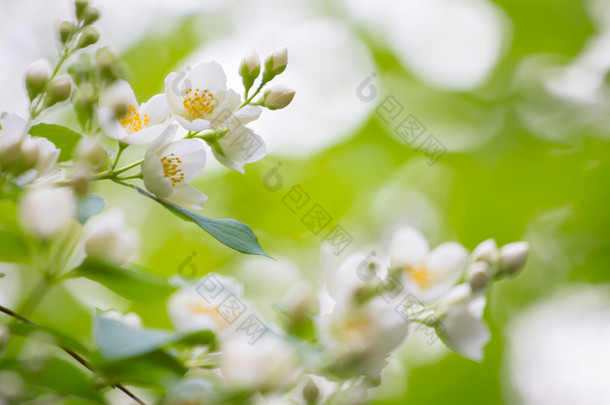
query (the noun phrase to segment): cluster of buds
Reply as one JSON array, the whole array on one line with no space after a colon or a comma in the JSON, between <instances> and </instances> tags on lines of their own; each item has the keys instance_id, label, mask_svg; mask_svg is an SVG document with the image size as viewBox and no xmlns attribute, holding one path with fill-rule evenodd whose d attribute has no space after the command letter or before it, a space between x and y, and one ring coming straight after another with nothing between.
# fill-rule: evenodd
<instances>
[{"instance_id":1,"label":"cluster of buds","mask_svg":"<svg viewBox=\"0 0 610 405\"><path fill-rule=\"evenodd\" d=\"M289 105L295 94L293 90L284 85L278 84L266 90L262 98L253 104L264 106L271 110L282 109ZM262 81L259 90L268 83L285 70L287 65L287 49L284 47L276 50L265 60ZM246 96L261 72L261 65L259 57L255 52L252 51L243 58L239 68L239 72L246 92Z\"/></svg>"},{"instance_id":2,"label":"cluster of buds","mask_svg":"<svg viewBox=\"0 0 610 405\"><path fill-rule=\"evenodd\" d=\"M60 42L66 51L73 47L76 49L82 49L94 44L99 40L100 33L91 25L100 19L100 12L95 8L89 5L88 0L75 0L75 11L76 23L71 21L65 21L61 22L58 29Z\"/></svg>"},{"instance_id":3,"label":"cluster of buds","mask_svg":"<svg viewBox=\"0 0 610 405\"><path fill-rule=\"evenodd\" d=\"M514 276L520 271L526 261L529 249L529 244L523 241L510 243L498 248L494 239L488 239L477 246L474 250L471 257L471 261L467 269L467 279L473 290L481 290L486 288L491 281L492 281Z\"/></svg>"}]
</instances>

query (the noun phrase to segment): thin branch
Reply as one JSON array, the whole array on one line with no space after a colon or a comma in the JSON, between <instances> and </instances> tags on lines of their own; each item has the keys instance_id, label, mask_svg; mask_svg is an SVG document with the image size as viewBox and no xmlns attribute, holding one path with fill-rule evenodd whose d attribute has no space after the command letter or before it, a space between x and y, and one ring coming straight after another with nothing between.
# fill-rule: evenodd
<instances>
[{"instance_id":1,"label":"thin branch","mask_svg":"<svg viewBox=\"0 0 610 405\"><path fill-rule=\"evenodd\" d=\"M96 374L95 370L91 366L85 359L73 351L64 347L59 347L74 359L80 364L87 369L93 373ZM5 307L0 305L0 311L22 322L33 326L37 326L35 323L11 310ZM116 384L111 387L121 390L123 392L136 402L141 405L147 405L143 401L121 384Z\"/></svg>"}]
</instances>

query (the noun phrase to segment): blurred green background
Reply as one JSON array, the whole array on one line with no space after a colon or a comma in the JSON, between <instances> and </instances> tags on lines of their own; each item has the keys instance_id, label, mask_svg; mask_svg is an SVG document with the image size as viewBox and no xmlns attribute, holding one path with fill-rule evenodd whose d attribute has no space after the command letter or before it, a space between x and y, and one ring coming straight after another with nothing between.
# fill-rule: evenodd
<instances>
[{"instance_id":1,"label":"blurred green background","mask_svg":"<svg viewBox=\"0 0 610 405\"><path fill-rule=\"evenodd\" d=\"M527 265L519 277L494 286L485 317L493 334L481 364L435 348L425 360L417 360L417 346L405 348L376 395L375 404L497 404L518 402L507 380L507 331L512 317L570 283L600 284L610 281L610 213L609 166L610 144L604 126L610 124L608 99L591 104L554 97L542 83L559 69L572 65L591 39L604 34L588 2L572 0L508 0L488 2L503 12L504 51L483 81L464 90L442 88L419 78L401 60L400 55L361 20L350 15L340 3L313 3L309 6L348 25L354 37L365 44L374 61L376 99L368 103L368 114L347 137L315 154L302 157L274 154L246 167L245 175L222 168L206 172L193 184L209 196L203 215L234 218L253 227L264 249L279 260L274 262L245 257L224 247L193 225L181 222L151 201L127 194L113 185L100 184L96 191L105 197L108 206L121 206L130 216L130 223L139 228L142 241L137 263L163 276L174 277L181 262L192 256L200 276L213 271L242 277L247 268L246 294L258 303L264 315L272 314L264 306L281 297L268 275L281 273L282 264L292 261L300 270L300 277L319 284L319 251L325 231L315 236L300 220L312 203L318 203L334 218L326 230L339 223L355 239L346 252L383 245L398 224L411 224L423 230L433 245L455 239L470 249L491 236L500 244L527 239L533 248ZM121 53L140 101L162 91L164 77L215 35L213 29L202 35L201 26L214 17L202 15L177 18L161 30L151 27L148 33ZM415 115L449 150L430 166L425 154L396 137L395 124L386 124L375 111L387 96L394 96L407 113ZM85 308L67 316L55 313L53 304L73 305L75 299L58 288L38 315L88 340L90 316ZM136 302L129 310L139 313L148 327L171 327L162 302ZM281 201L287 192L298 183L312 198L306 210L294 215ZM275 192L265 187L264 177L276 167L284 185ZM540 116L535 126L524 117L524 109ZM527 63L540 55L548 57L540 68ZM603 93L610 89L604 72L600 71ZM565 121L565 132L549 129ZM236 66L225 66L228 76L235 75ZM286 276L278 285L290 285L293 276ZM355 87L348 97L357 97ZM466 132L469 142L460 140ZM229 12L239 13L237 5Z\"/></svg>"}]
</instances>

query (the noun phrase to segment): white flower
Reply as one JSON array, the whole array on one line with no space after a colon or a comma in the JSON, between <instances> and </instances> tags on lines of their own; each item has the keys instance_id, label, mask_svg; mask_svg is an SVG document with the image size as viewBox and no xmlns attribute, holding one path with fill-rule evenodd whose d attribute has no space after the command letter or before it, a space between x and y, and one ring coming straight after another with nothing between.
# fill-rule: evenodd
<instances>
[{"instance_id":1,"label":"white flower","mask_svg":"<svg viewBox=\"0 0 610 405\"><path fill-rule=\"evenodd\" d=\"M408 286L421 301L428 303L437 299L445 293L460 280L463 275L468 256L466 249L458 243L452 242L441 244L431 251L428 242L420 232L412 228L401 228L395 233L391 247L391 269L403 268L408 282Z\"/></svg>"},{"instance_id":2,"label":"white flower","mask_svg":"<svg viewBox=\"0 0 610 405\"><path fill-rule=\"evenodd\" d=\"M142 321L139 315L135 313L131 312L124 315L119 312L115 310L110 310L101 314L104 318L116 320L121 322L134 329L142 329Z\"/></svg>"},{"instance_id":3,"label":"white flower","mask_svg":"<svg viewBox=\"0 0 610 405\"><path fill-rule=\"evenodd\" d=\"M167 128L166 121L169 115L169 110L163 94L153 96L149 101L139 105L132 89L126 81L118 81L100 94L100 107L98 114L100 125L105 134L124 143L136 145L143 145L151 143L157 136ZM117 119L116 112L124 108L128 110Z\"/></svg>"},{"instance_id":4,"label":"white flower","mask_svg":"<svg viewBox=\"0 0 610 405\"><path fill-rule=\"evenodd\" d=\"M208 329L215 332L219 332L227 329L230 325L219 313L217 309L219 302L204 299L198 291L197 285L191 285L182 287L169 298L167 305L168 314L175 329L180 332L188 332ZM219 284L223 286L223 297L232 293L243 302L243 287L232 278L219 275L213 274Z\"/></svg>"},{"instance_id":5,"label":"white flower","mask_svg":"<svg viewBox=\"0 0 610 405\"><path fill-rule=\"evenodd\" d=\"M178 123L189 131L200 131L208 129L221 123L237 110L241 102L241 98L238 93L226 87L226 76L221 66L215 62L202 62L190 70L179 74L174 72L170 73L165 80L167 102Z\"/></svg>"},{"instance_id":6,"label":"white flower","mask_svg":"<svg viewBox=\"0 0 610 405\"><path fill-rule=\"evenodd\" d=\"M205 194L187 184L202 171L205 165L205 143L199 139L185 139L172 142L176 132L177 126L172 124L152 143L146 152L142 167L144 183L147 189L163 199L181 206L201 209L207 198Z\"/></svg>"},{"instance_id":7,"label":"white flower","mask_svg":"<svg viewBox=\"0 0 610 405\"><path fill-rule=\"evenodd\" d=\"M337 364L343 364L345 368L344 372L355 373L363 373L370 376L377 376L387 363L386 359L406 338L408 331L408 323L395 311L396 307L372 290L383 280L384 275L379 271L374 279L368 265L372 260L361 253L350 257L337 268L328 269L325 286L332 300L332 309L329 311L322 308L324 314L317 320L321 338L330 356L335 357ZM368 289L374 295L362 303L358 294Z\"/></svg>"},{"instance_id":8,"label":"white flower","mask_svg":"<svg viewBox=\"0 0 610 405\"><path fill-rule=\"evenodd\" d=\"M470 287L466 284L461 284L453 288L442 300L450 303L439 317L439 325L437 329L437 333L442 340L451 348L464 356L477 361L483 360L483 347L490 339L490 334L488 329L482 318L486 302L486 297L476 294L472 294Z\"/></svg>"},{"instance_id":9,"label":"white flower","mask_svg":"<svg viewBox=\"0 0 610 405\"><path fill-rule=\"evenodd\" d=\"M138 241L137 233L132 229L126 226L124 215L121 210L115 209L93 217L85 224L83 235L84 249L87 256L119 266L128 261L134 254L137 249Z\"/></svg>"},{"instance_id":10,"label":"white flower","mask_svg":"<svg viewBox=\"0 0 610 405\"><path fill-rule=\"evenodd\" d=\"M7 166L18 161L20 157L19 150L21 143L26 133L26 122L20 117L14 114L1 113L0 116L0 166Z\"/></svg>"},{"instance_id":11,"label":"white flower","mask_svg":"<svg viewBox=\"0 0 610 405\"><path fill-rule=\"evenodd\" d=\"M294 382L299 375L298 360L295 349L283 338L273 333L266 333L253 344L249 344L248 337L243 334L236 334L223 341L221 347L220 369L230 384L241 388L260 389L264 390L284 387Z\"/></svg>"},{"instance_id":12,"label":"white flower","mask_svg":"<svg viewBox=\"0 0 610 405\"><path fill-rule=\"evenodd\" d=\"M42 239L48 239L54 236L70 222L75 210L75 204L74 197L71 190L67 188L38 188L27 192L21 201L20 208L20 219L25 229Z\"/></svg>"},{"instance_id":13,"label":"white flower","mask_svg":"<svg viewBox=\"0 0 610 405\"><path fill-rule=\"evenodd\" d=\"M20 185L26 185L43 184L59 176L60 172L56 166L57 160L60 154L60 150L51 142L45 138L27 136L23 140L21 146L21 151L22 161L25 167L32 167L17 178L16 183Z\"/></svg>"},{"instance_id":14,"label":"white flower","mask_svg":"<svg viewBox=\"0 0 610 405\"><path fill-rule=\"evenodd\" d=\"M260 107L250 106L246 106L235 113L217 129L229 131L216 141L217 145L212 145L212 151L217 160L222 164L239 172L244 173L244 165L250 163L260 160L266 155L266 146L261 137L252 130L245 127L246 124L257 119L260 115L261 111Z\"/></svg>"}]
</instances>

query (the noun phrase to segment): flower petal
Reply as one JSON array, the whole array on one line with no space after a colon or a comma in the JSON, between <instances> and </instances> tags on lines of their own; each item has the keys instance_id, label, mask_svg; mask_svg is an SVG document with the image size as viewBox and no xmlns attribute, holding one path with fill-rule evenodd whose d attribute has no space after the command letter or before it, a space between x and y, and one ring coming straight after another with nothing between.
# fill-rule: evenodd
<instances>
[{"instance_id":1,"label":"flower petal","mask_svg":"<svg viewBox=\"0 0 610 405\"><path fill-rule=\"evenodd\" d=\"M454 285L462 276L468 258L468 254L465 248L457 242L448 242L438 246L432 251L427 260L426 265L430 271L435 271L438 277L439 283Z\"/></svg>"},{"instance_id":2,"label":"flower petal","mask_svg":"<svg viewBox=\"0 0 610 405\"><path fill-rule=\"evenodd\" d=\"M165 94L167 103L170 109L175 115L182 116L188 116L188 115L183 105L183 95L185 90L183 81L185 73L180 74L172 72L165 78Z\"/></svg>"},{"instance_id":3,"label":"flower petal","mask_svg":"<svg viewBox=\"0 0 610 405\"><path fill-rule=\"evenodd\" d=\"M126 81L120 80L115 82L110 86L102 91L99 98L99 103L100 107L111 108L118 103L128 103L129 105L138 106L138 103L134 92L130 85Z\"/></svg>"},{"instance_id":4,"label":"flower petal","mask_svg":"<svg viewBox=\"0 0 610 405\"><path fill-rule=\"evenodd\" d=\"M103 107L98 110L98 120L101 128L105 135L109 136L111 138L119 140L123 140L127 135L127 133L124 128L116 118L114 113L111 109L106 107Z\"/></svg>"},{"instance_id":5,"label":"flower petal","mask_svg":"<svg viewBox=\"0 0 610 405\"><path fill-rule=\"evenodd\" d=\"M134 145L145 145L150 143L154 140L167 128L167 124L163 123L146 127L145 127L139 131L127 135L120 140L123 142Z\"/></svg>"},{"instance_id":6,"label":"flower petal","mask_svg":"<svg viewBox=\"0 0 610 405\"><path fill-rule=\"evenodd\" d=\"M226 76L221 65L213 61L208 62L203 62L195 66L188 72L184 81L188 88L198 88L202 90L206 89L213 92L225 90L226 88Z\"/></svg>"},{"instance_id":7,"label":"flower petal","mask_svg":"<svg viewBox=\"0 0 610 405\"><path fill-rule=\"evenodd\" d=\"M154 125L166 121L170 113L170 109L168 105L166 96L163 94L157 94L141 105L140 110L141 114L145 114L150 121L150 125Z\"/></svg>"},{"instance_id":8,"label":"flower petal","mask_svg":"<svg viewBox=\"0 0 610 405\"><path fill-rule=\"evenodd\" d=\"M402 227L395 234L391 244L391 268L399 268L409 266L413 266L414 267L425 261L429 252L429 246L428 242L421 232L413 228L407 227Z\"/></svg>"},{"instance_id":9,"label":"flower petal","mask_svg":"<svg viewBox=\"0 0 610 405\"><path fill-rule=\"evenodd\" d=\"M187 184L182 183L175 186L172 193L168 196L164 198L168 201L177 205L182 206L188 208L198 209L202 209L204 204L207 200L207 196L199 190Z\"/></svg>"},{"instance_id":10,"label":"flower petal","mask_svg":"<svg viewBox=\"0 0 610 405\"><path fill-rule=\"evenodd\" d=\"M441 339L450 347L457 352L469 358L477 361L481 361L483 356L483 347L490 339L490 334L488 329L484 322L479 318L479 313L475 314L470 310L471 305L478 308L482 307L479 302L475 304L475 301L483 300L483 306L485 303L485 297L479 297L474 300L460 304L451 310L441 321L442 326L442 330L439 331Z\"/></svg>"},{"instance_id":11,"label":"flower petal","mask_svg":"<svg viewBox=\"0 0 610 405\"><path fill-rule=\"evenodd\" d=\"M211 128L212 124L207 120L201 119L197 119L190 121L185 118L181 116L176 115L175 118L176 120L181 126L189 131L198 132L207 129Z\"/></svg>"},{"instance_id":12,"label":"flower petal","mask_svg":"<svg viewBox=\"0 0 610 405\"><path fill-rule=\"evenodd\" d=\"M211 148L217 160L222 164L239 172L244 173L244 165L250 163L260 160L266 155L266 146L261 137L248 128L243 127L239 127L227 133L223 138L218 141L224 155L223 157L217 149Z\"/></svg>"}]
</instances>

